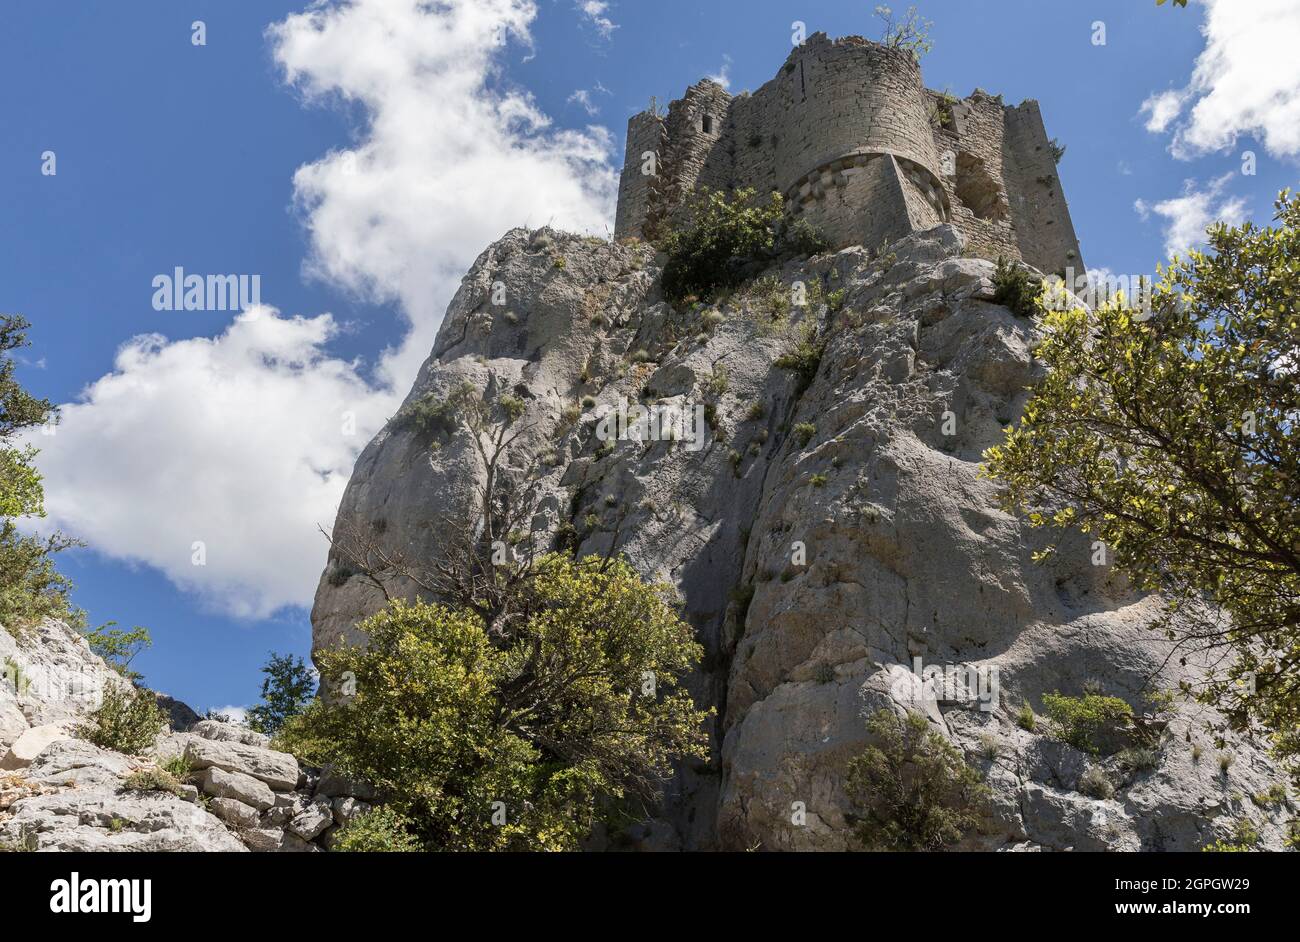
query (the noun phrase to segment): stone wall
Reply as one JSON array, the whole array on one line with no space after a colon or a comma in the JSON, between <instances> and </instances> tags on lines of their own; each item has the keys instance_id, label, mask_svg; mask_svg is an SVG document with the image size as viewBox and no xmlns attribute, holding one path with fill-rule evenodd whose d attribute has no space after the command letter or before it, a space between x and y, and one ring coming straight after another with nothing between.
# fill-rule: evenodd
<instances>
[{"instance_id":1,"label":"stone wall","mask_svg":"<svg viewBox=\"0 0 1300 942\"><path fill-rule=\"evenodd\" d=\"M961 102L925 89L918 64L910 54L853 36L834 40L819 32L793 51L775 77L754 92L733 97L711 80L698 83L670 105L666 121L646 112L631 118L616 227L617 237L652 235L659 221L680 222L689 196L695 189L776 191L839 247L951 222L966 236L974 253L1023 259L1044 272L1083 266L1038 106L1031 100L1014 109L980 90ZM657 153L653 177L644 173L642 154ZM888 155L892 160L877 166L877 158Z\"/></svg>"}]
</instances>

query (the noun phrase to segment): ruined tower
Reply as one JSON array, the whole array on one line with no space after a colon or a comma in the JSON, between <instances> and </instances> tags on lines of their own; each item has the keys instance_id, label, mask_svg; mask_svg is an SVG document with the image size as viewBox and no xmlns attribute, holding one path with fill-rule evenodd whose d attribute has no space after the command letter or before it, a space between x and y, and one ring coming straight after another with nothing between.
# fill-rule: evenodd
<instances>
[{"instance_id":1,"label":"ruined tower","mask_svg":"<svg viewBox=\"0 0 1300 942\"><path fill-rule=\"evenodd\" d=\"M789 213L806 219L837 247L858 244L871 246L947 222L965 234L972 253L1020 259L1046 273L1085 270L1038 105L1031 99L1014 108L979 90L963 101L925 88L918 63L909 52L850 36L834 40L819 32L793 50L778 74L755 92L733 96L709 79L694 85L661 116L647 110L630 118L616 221L616 237L639 236L676 217L695 188L730 190L748 187L784 195Z\"/></svg>"}]
</instances>

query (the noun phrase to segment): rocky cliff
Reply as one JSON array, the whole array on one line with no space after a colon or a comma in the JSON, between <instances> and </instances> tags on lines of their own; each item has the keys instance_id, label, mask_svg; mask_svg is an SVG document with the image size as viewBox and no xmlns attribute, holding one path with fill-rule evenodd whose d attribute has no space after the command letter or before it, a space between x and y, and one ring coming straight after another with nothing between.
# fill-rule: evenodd
<instances>
[{"instance_id":1,"label":"rocky cliff","mask_svg":"<svg viewBox=\"0 0 1300 942\"><path fill-rule=\"evenodd\" d=\"M490 398L508 392L524 398L531 428L510 451L510 475L540 485L537 525L576 534L580 553L607 553L612 542L645 577L670 581L708 654L691 691L717 710L712 760L680 769L667 787L661 815L609 840L654 849L845 849L853 846L842 782L846 761L867 742L863 715L882 707L919 710L983 772L994 792L993 813L969 846L1005 850L1198 849L1249 816L1270 848L1280 848L1286 807L1251 801L1280 779L1265 755L1244 741L1217 750L1203 728L1214 715L1180 701L1160 715L1147 702L1198 669L1167 658L1169 645L1146 628L1159 600L1133 596L1084 543L1065 543L1048 563L1032 562L1037 536L997 509L995 484L980 477L980 456L1016 418L1035 374L1033 325L993 302L992 262L966 256L957 230L941 225L874 253L853 247L774 270L718 304L677 313L660 295L661 259L644 243L613 244L545 230L513 230L479 256L451 304L437 340L406 401L409 405L468 381ZM467 510L484 469L462 434L431 451L428 435L392 422L361 454L339 512L338 527L365 528L408 557L434 560L446 545L449 519L472 526ZM1161 743L1139 764L1090 756L1016 720L1023 704L1040 710L1043 693L1097 691L1125 699ZM313 616L317 648L355 637L353 625L384 602L379 592L334 556L319 585ZM625 402L704 408L703 442L602 440L597 426ZM1116 786L1112 797L1088 797L1080 780L1097 764ZM825 346L819 359L796 355L813 330Z\"/></svg>"},{"instance_id":2,"label":"rocky cliff","mask_svg":"<svg viewBox=\"0 0 1300 942\"><path fill-rule=\"evenodd\" d=\"M190 708L172 698L155 694L171 723L143 755L127 755L97 746L78 737L79 728L99 704L106 687L127 685L68 624L48 619L16 637L0 628L0 821L0 851L319 851L329 846L337 830L368 807L369 791L326 770L301 767L293 756L271 749L265 736L234 724L200 719ZM157 776L164 763L180 773L179 778Z\"/></svg>"}]
</instances>

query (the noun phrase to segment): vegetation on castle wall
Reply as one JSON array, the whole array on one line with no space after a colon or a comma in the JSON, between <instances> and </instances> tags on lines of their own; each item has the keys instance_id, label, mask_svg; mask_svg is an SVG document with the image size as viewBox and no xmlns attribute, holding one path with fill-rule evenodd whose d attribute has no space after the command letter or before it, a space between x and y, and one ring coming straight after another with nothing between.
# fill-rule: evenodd
<instances>
[{"instance_id":1,"label":"vegetation on castle wall","mask_svg":"<svg viewBox=\"0 0 1300 942\"><path fill-rule=\"evenodd\" d=\"M1040 284L1024 266L999 255L992 281L995 289L993 302L1007 307L1017 316L1030 319L1038 313L1038 299L1042 289Z\"/></svg>"},{"instance_id":2,"label":"vegetation on castle wall","mask_svg":"<svg viewBox=\"0 0 1300 942\"><path fill-rule=\"evenodd\" d=\"M827 244L804 219L791 223L786 219L783 199L779 193L771 192L766 203L759 202L753 189L736 190L730 197L725 193L700 189L689 204L689 222L683 227L669 232L660 245L669 257L663 271L662 284L664 295L672 304L681 305L689 299L710 301L721 291L734 289L781 258L791 258L823 251Z\"/></svg>"},{"instance_id":3,"label":"vegetation on castle wall","mask_svg":"<svg viewBox=\"0 0 1300 942\"><path fill-rule=\"evenodd\" d=\"M1194 251L1166 268L1146 310L1117 297L1091 311L1077 305L1042 311L1043 339L1036 353L1048 370L1004 443L986 453L987 473L1005 483L1004 507L1025 514L1032 525L1080 529L1107 550L1110 563L1140 590L1163 592L1167 610L1153 625L1189 651L1213 649L1218 667L1203 684L1183 689L1216 706L1229 723L1214 727L1220 749L1228 729L1267 728L1277 755L1289 763L1300 761L1300 688L1293 682L1300 667L1300 516L1296 511L1296 481L1300 479L1300 383L1295 382L1300 349L1300 204L1284 191L1272 227L1216 225L1209 230L1209 253Z\"/></svg>"},{"instance_id":4,"label":"vegetation on castle wall","mask_svg":"<svg viewBox=\"0 0 1300 942\"><path fill-rule=\"evenodd\" d=\"M523 618L510 620L508 631L489 632L483 619L467 609L396 601L358 627L369 639L368 647L322 651L317 658L324 678L349 677L348 690L316 700L301 716L288 720L279 738L283 745L308 747L316 760L329 759L351 776L369 781L425 850L516 850L573 849L601 817L616 813L621 802L651 800L674 762L688 756L705 757L704 717L677 682L702 656L690 627L677 616L666 587L645 585L625 561L552 555L541 560L519 603Z\"/></svg>"}]
</instances>

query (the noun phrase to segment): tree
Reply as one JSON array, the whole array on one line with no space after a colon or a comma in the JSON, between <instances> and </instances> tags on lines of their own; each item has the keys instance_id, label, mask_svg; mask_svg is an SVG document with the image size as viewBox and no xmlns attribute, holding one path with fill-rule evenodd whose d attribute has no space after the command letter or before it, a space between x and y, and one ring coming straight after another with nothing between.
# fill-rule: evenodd
<instances>
[{"instance_id":1,"label":"tree","mask_svg":"<svg viewBox=\"0 0 1300 942\"><path fill-rule=\"evenodd\" d=\"M1091 311L1075 303L1057 304L1059 295L1043 294L1039 356L1047 368L1017 426L1008 430L1005 443L986 452L987 473L1005 484L1004 507L1026 514L1031 525L1079 529L1108 547L1115 566L1141 590L1163 592L1168 607L1154 625L1166 633L1181 658L1196 649L1211 661L1210 676L1194 693L1221 708L1233 728L1267 727L1278 755L1291 762L1300 756L1300 411L1300 312L1300 206L1285 190L1278 199L1274 227L1216 225L1209 230L1210 253L1195 251L1166 268L1147 308L1134 308L1122 295Z\"/></svg>"},{"instance_id":2,"label":"tree","mask_svg":"<svg viewBox=\"0 0 1300 942\"><path fill-rule=\"evenodd\" d=\"M276 734L288 719L301 713L315 696L317 684L315 674L304 662L302 658L292 655L271 653L261 672L266 675L262 683L261 694L263 702L247 710L248 725L254 730L270 735Z\"/></svg>"},{"instance_id":3,"label":"tree","mask_svg":"<svg viewBox=\"0 0 1300 942\"><path fill-rule=\"evenodd\" d=\"M0 315L0 519L0 625L15 634L44 617L58 617L80 626L84 616L69 603L70 583L54 569L52 558L58 551L79 544L58 534L43 538L21 535L15 522L18 517L44 517L44 495L40 476L33 463L37 451L32 445L17 445L14 440L26 430L56 420L55 408L48 400L34 398L16 381L13 351L27 345L26 330L31 324L19 316Z\"/></svg>"},{"instance_id":4,"label":"tree","mask_svg":"<svg viewBox=\"0 0 1300 942\"><path fill-rule=\"evenodd\" d=\"M436 525L443 548L438 558L427 560L413 557L387 535L387 526L340 517L332 534L328 534L335 559L379 590L390 603L412 587L425 595L476 611L496 637L508 633L511 619L517 616L515 602L531 580L540 550L548 536L533 525L538 505L537 483L521 484L506 471L512 451L520 437L533 428L533 423L521 422L526 404L516 396L502 395L489 399L471 383L461 382L443 399L429 396L407 407L394 419L397 427L408 427L412 416L436 416L436 420L418 428L439 433L435 445L454 435L466 436L482 469L482 480L475 483L476 500L466 521L445 513Z\"/></svg>"},{"instance_id":5,"label":"tree","mask_svg":"<svg viewBox=\"0 0 1300 942\"><path fill-rule=\"evenodd\" d=\"M921 18L915 6L910 6L900 20L895 21L892 9L885 5L877 5L874 14L883 21L881 41L884 45L908 51L917 62L934 47L929 35L933 27L933 22Z\"/></svg>"},{"instance_id":6,"label":"tree","mask_svg":"<svg viewBox=\"0 0 1300 942\"><path fill-rule=\"evenodd\" d=\"M128 632L117 628L114 620L84 633L93 653L101 657L117 672L134 683L140 681L144 675L131 669L130 664L140 652L152 646L152 639L147 628L138 625Z\"/></svg>"},{"instance_id":7,"label":"tree","mask_svg":"<svg viewBox=\"0 0 1300 942\"><path fill-rule=\"evenodd\" d=\"M369 781L426 850L573 849L598 818L616 813L623 804L652 800L675 759L708 755L701 724L705 716L678 685L681 675L699 662L701 649L674 610L666 587L645 585L625 562L551 554L539 561L508 635L494 634L474 609L397 600L359 626L369 639L367 647L327 650L316 657L324 677L349 677L352 693L330 692L284 726L281 742L310 750L317 761L332 761L347 774Z\"/></svg>"},{"instance_id":8,"label":"tree","mask_svg":"<svg viewBox=\"0 0 1300 942\"><path fill-rule=\"evenodd\" d=\"M907 851L938 851L955 844L979 822L979 809L989 793L976 771L967 764L960 752L918 713L910 712L902 719L889 709L874 713L867 724L875 742L850 762L845 787L856 816L854 832L868 850Z\"/></svg>"},{"instance_id":9,"label":"tree","mask_svg":"<svg viewBox=\"0 0 1300 942\"><path fill-rule=\"evenodd\" d=\"M1173 0L1174 4L1177 6L1186 8L1187 4L1187 0ZM1156 0L1157 5L1163 5L1169 0Z\"/></svg>"}]
</instances>

